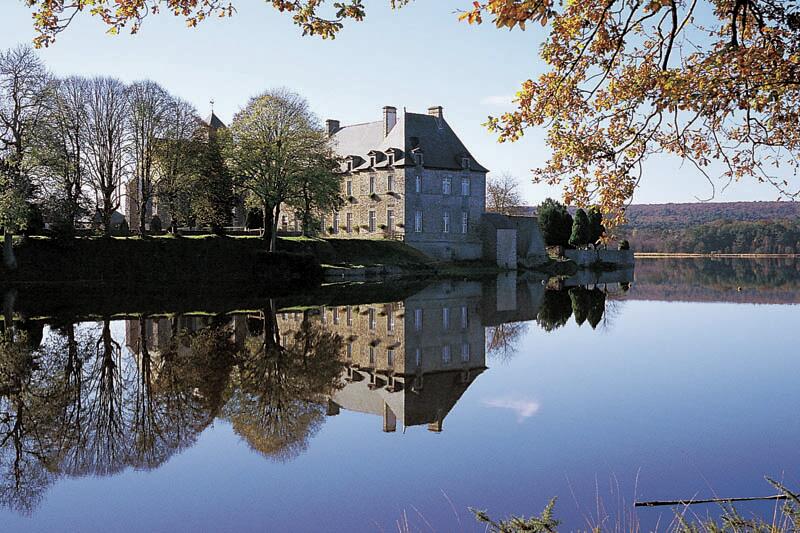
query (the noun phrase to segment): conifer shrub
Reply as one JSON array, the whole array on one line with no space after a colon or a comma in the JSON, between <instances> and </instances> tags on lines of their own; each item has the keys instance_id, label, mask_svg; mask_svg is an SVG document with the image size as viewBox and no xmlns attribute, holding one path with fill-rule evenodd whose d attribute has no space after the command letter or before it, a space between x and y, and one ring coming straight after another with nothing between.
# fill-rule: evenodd
<instances>
[{"instance_id":1,"label":"conifer shrub","mask_svg":"<svg viewBox=\"0 0 800 533\"><path fill-rule=\"evenodd\" d=\"M159 234L163 231L162 221L158 215L154 215L151 220L150 225L150 231L155 234Z\"/></svg>"}]
</instances>

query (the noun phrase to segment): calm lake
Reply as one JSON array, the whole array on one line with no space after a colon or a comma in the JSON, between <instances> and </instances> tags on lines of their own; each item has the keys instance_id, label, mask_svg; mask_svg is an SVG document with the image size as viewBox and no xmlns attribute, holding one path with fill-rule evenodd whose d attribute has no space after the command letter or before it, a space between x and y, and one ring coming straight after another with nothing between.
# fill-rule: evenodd
<instances>
[{"instance_id":1,"label":"calm lake","mask_svg":"<svg viewBox=\"0 0 800 533\"><path fill-rule=\"evenodd\" d=\"M5 296L17 318L0 355L0 530L11 531L398 531L398 524L413 531L482 531L466 507L486 508L493 517L538 513L553 495L565 531L597 524L667 528L673 517L670 507L633 509L633 501L769 495L775 493L764 475L800 490L800 260L641 259L633 271L561 281L506 276L490 281L331 288L300 298L211 301L175 297L141 318L142 305L111 296L97 304L75 301L56 305L43 294ZM771 516L775 503L742 505L742 512ZM692 511L703 516L715 508L699 504Z\"/></svg>"}]
</instances>

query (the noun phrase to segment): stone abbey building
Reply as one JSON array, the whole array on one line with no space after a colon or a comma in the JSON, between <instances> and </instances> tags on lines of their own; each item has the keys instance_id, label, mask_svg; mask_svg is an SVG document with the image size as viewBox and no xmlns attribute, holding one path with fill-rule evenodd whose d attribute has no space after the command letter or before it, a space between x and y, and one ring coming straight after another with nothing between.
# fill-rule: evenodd
<instances>
[{"instance_id":1,"label":"stone abbey building","mask_svg":"<svg viewBox=\"0 0 800 533\"><path fill-rule=\"evenodd\" d=\"M328 238L386 238L402 240L432 257L442 260L482 258L481 218L485 210L485 190L487 169L477 162L445 120L442 107L431 107L426 114L405 112L398 114L396 107L385 106L382 120L360 124L341 126L338 120L326 120L326 127L338 155L344 159L342 184L345 202L341 210L325 217L324 225Z\"/></svg>"}]
</instances>

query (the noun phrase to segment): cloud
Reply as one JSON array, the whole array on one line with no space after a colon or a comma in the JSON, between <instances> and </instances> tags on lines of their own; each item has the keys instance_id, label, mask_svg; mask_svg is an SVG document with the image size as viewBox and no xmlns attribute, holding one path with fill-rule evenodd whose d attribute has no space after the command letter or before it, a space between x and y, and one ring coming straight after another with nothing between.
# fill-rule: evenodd
<instances>
[{"instance_id":1,"label":"cloud","mask_svg":"<svg viewBox=\"0 0 800 533\"><path fill-rule=\"evenodd\" d=\"M483 404L489 407L508 409L514 411L517 415L517 419L520 423L537 413L540 408L540 404L536 401L524 398L502 397L504 398L497 398L484 400Z\"/></svg>"},{"instance_id":2,"label":"cloud","mask_svg":"<svg viewBox=\"0 0 800 533\"><path fill-rule=\"evenodd\" d=\"M509 95L491 95L485 97L481 99L480 103L483 105L496 106L511 106L514 97Z\"/></svg>"}]
</instances>

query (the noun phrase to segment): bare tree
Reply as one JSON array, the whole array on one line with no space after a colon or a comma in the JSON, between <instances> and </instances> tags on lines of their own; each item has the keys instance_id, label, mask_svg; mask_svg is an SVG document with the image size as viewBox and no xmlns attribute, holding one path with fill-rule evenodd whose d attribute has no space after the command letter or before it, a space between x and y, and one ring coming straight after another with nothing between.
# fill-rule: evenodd
<instances>
[{"instance_id":1,"label":"bare tree","mask_svg":"<svg viewBox=\"0 0 800 533\"><path fill-rule=\"evenodd\" d=\"M134 177L137 189L138 226L141 235L145 235L147 211L154 197L154 180L157 145L166 133L168 113L171 99L166 90L152 80L133 83L127 90L129 115L128 126L130 133L130 147L134 169Z\"/></svg>"},{"instance_id":2,"label":"bare tree","mask_svg":"<svg viewBox=\"0 0 800 533\"><path fill-rule=\"evenodd\" d=\"M86 78L70 77L55 82L55 88L52 92L49 107L50 111L38 143L38 159L42 169L44 180L44 186L55 222L63 227L62 231L73 232L78 219L86 207L83 191L86 172L86 156L84 148L87 132L88 84Z\"/></svg>"},{"instance_id":3,"label":"bare tree","mask_svg":"<svg viewBox=\"0 0 800 533\"><path fill-rule=\"evenodd\" d=\"M99 77L89 80L88 94L86 150L87 154L88 183L94 195L95 203L106 236L110 236L112 216L120 205L120 186L127 169L126 154L128 143L126 124L129 108L124 84L118 80L106 77Z\"/></svg>"},{"instance_id":4,"label":"bare tree","mask_svg":"<svg viewBox=\"0 0 800 533\"><path fill-rule=\"evenodd\" d=\"M497 176L490 176L487 181L486 190L486 207L487 211L510 215L514 213L514 208L518 206L523 202L519 190L519 180L507 171Z\"/></svg>"},{"instance_id":5,"label":"bare tree","mask_svg":"<svg viewBox=\"0 0 800 533\"><path fill-rule=\"evenodd\" d=\"M30 46L20 46L0 53L0 223L4 231L4 262L7 268L15 269L17 265L12 242L14 230L23 227L26 222L26 203L34 191L30 171L33 131L38 128L45 111L50 77L42 62Z\"/></svg>"}]
</instances>

